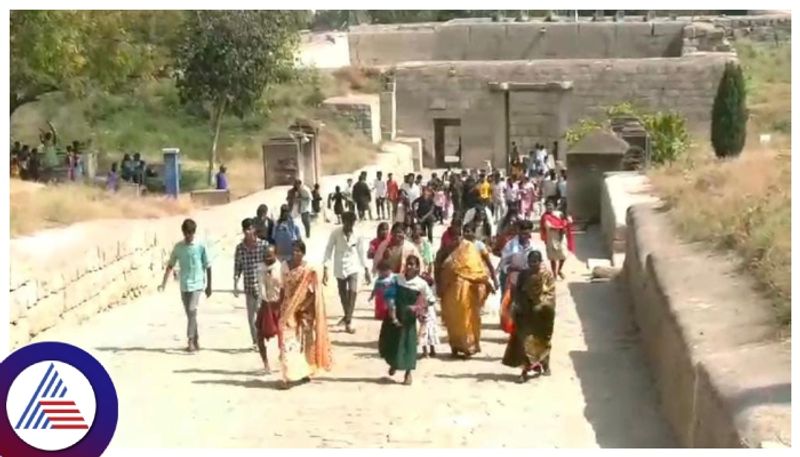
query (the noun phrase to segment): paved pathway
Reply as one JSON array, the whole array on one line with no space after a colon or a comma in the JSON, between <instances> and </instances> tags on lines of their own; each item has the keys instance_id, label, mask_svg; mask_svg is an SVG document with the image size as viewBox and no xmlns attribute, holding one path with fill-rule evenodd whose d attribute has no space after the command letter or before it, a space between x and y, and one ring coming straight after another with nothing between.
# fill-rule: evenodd
<instances>
[{"instance_id":1,"label":"paved pathway","mask_svg":"<svg viewBox=\"0 0 800 457\"><path fill-rule=\"evenodd\" d=\"M42 334L36 341L57 339L79 345L96 355L109 371L116 384L120 400L120 421L112 447L452 447L460 446L525 447L668 447L676 444L659 412L651 381L623 295L609 283L589 283L585 277L585 257L599 257L600 237L593 231L578 237L579 259L570 259L567 280L559 283L551 376L520 385L513 383L519 373L500 364L506 339L493 318L485 318L482 347L485 352L470 361L455 361L445 357L420 361L411 387L401 386L402 374L393 381L386 379L387 366L377 355L378 322L372 320L365 285L357 303L355 336L332 329L335 369L307 385L284 391L276 389L279 373L262 374L258 353L250 349L243 299L231 296L232 245L214 262L215 294L200 304L201 353L183 354L185 318L174 283L162 294L154 294L103 313L78 326L61 327ZM312 261L319 262L330 225L315 225L308 251ZM333 281L325 291L331 326L342 316ZM356 229L367 236L374 234L375 223L362 223ZM274 339L269 348L272 361L278 361Z\"/></svg>"}]
</instances>

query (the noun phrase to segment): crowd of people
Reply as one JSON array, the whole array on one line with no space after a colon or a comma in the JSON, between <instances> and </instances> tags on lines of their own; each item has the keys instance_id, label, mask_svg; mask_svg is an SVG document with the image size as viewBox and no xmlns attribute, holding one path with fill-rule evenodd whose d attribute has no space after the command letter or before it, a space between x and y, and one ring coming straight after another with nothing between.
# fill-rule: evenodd
<instances>
[{"instance_id":1,"label":"crowd of people","mask_svg":"<svg viewBox=\"0 0 800 457\"><path fill-rule=\"evenodd\" d=\"M62 149L58 142L58 137L54 129L48 131L40 131L39 146L32 147L15 140L10 147L10 177L35 182L56 180L79 181L85 176L85 166L83 157L84 145L77 140L67 145ZM63 176L56 176L59 171L64 172Z\"/></svg>"},{"instance_id":2,"label":"crowd of people","mask_svg":"<svg viewBox=\"0 0 800 457\"><path fill-rule=\"evenodd\" d=\"M435 357L445 331L452 357L468 359L481 351L481 320L487 315L483 307L491 293L502 294L494 314L504 331L510 335L502 364L521 369L520 383L534 376L550 374L549 353L555 313L555 282L564 277L563 266L574 246L572 223L566 212L566 171L558 176L544 164L545 155L526 170L513 169L508 177L491 170L433 173L426 182L422 175L407 174L400 183L379 171L370 184L366 172L328 195L327 206L336 217L337 225L327 238L322 274L306 262L306 239L311 237L311 221L324 212L319 184L310 189L299 180L291 187L276 219L270 216L267 205L259 205L255 217L242 220L243 239L234 252L234 296L244 293L251 339L269 373L266 341L277 336L280 370L285 387L309 382L314 373L332 368L332 355L322 288L330 281L331 266L344 314L338 324L349 334L357 332L352 322L361 273L365 283L371 285L370 301L374 304L374 317L382 322L378 342L379 355L388 363L390 376L404 371L404 384L410 384L419 357ZM184 239L175 246L161 288L175 265L180 264L181 296L188 320L188 352L199 350L196 312L201 294L211 295L211 269L205 247L194 239L196 224L187 219L182 226ZM354 232L356 221L379 219L376 236L368 243ZM438 246L434 247L434 225L447 224Z\"/></svg>"}]
</instances>

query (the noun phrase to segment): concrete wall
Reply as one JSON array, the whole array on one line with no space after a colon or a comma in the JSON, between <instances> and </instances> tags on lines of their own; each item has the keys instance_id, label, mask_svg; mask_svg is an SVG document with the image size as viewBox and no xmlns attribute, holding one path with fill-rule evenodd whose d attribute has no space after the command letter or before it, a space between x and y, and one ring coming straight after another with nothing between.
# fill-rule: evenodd
<instances>
[{"instance_id":1,"label":"concrete wall","mask_svg":"<svg viewBox=\"0 0 800 457\"><path fill-rule=\"evenodd\" d=\"M524 60L547 59L620 58L670 57L681 56L682 29L688 22L678 21L603 23L553 23L537 21L524 23L441 23L430 26L414 27L406 25L394 27L382 26L378 27L366 26L353 28L349 35L351 65L390 65L407 61L474 60Z\"/></svg>"},{"instance_id":2,"label":"concrete wall","mask_svg":"<svg viewBox=\"0 0 800 457\"><path fill-rule=\"evenodd\" d=\"M642 342L661 398L662 410L680 443L687 447L763 447L776 442L791 447L791 341L778 339L776 320L769 302L759 295L751 278L742 275L738 263L709 252L705 246L682 243L673 232L667 214L654 203L635 204L628 210L626 253L621 279L629 291Z\"/></svg>"},{"instance_id":3,"label":"concrete wall","mask_svg":"<svg viewBox=\"0 0 800 457\"><path fill-rule=\"evenodd\" d=\"M690 124L699 129L707 129L714 96L726 61L736 58L728 53L712 53L673 58L586 60L555 60L487 62L420 62L400 65L395 69L398 136L417 136L424 139L426 166L433 163L434 118L458 118L462 120L462 143L464 166L480 167L483 160L493 159L496 167L504 164L504 103L502 93L490 93L486 84L501 81L529 82L572 81L574 86L565 104L568 125L582 118L601 115L606 107L624 101L630 101L651 110L677 110L686 116ZM513 92L510 102L516 118L527 126L518 125L511 119L514 137L526 145L535 140L526 129L531 128L545 140L559 135L547 118L553 114L553 104L546 100L516 103L515 98L529 96Z\"/></svg>"}]
</instances>

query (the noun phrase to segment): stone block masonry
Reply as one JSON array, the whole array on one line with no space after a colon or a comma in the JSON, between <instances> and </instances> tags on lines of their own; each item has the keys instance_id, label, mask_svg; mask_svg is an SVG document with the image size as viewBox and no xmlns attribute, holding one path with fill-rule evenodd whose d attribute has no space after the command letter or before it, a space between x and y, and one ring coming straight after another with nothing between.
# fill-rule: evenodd
<instances>
[{"instance_id":1,"label":"stone block masonry","mask_svg":"<svg viewBox=\"0 0 800 457\"><path fill-rule=\"evenodd\" d=\"M714 96L726 62L737 58L732 53L696 53L678 58L546 60L528 61L483 61L414 62L398 65L395 70L398 136L420 136L424 141L426 166L433 162L434 118L462 119L462 145L464 166L479 168L484 160L494 159L496 166L504 162L503 139L504 102L502 94L488 91L489 82L539 82L570 81L574 83L565 107L568 126L582 118L601 116L606 107L628 100L648 110L674 110L683 114L694 128L700 130L708 128ZM513 93L510 97L512 138L525 148L531 142L552 140L562 135L550 116L554 114L553 101L545 96L534 97L529 104L525 102L528 95ZM539 134L540 140L532 139Z\"/></svg>"},{"instance_id":2,"label":"stone block masonry","mask_svg":"<svg viewBox=\"0 0 800 457\"><path fill-rule=\"evenodd\" d=\"M789 340L779 338L776 318L769 303L759 294L752 280L739 272L735 262L707 251L705 247L682 242L672 230L671 223L658 202L634 204L627 212L625 255L622 280L629 293L642 340L661 399L661 408L681 446L702 448L765 447L774 442L791 447L791 349Z\"/></svg>"}]
</instances>

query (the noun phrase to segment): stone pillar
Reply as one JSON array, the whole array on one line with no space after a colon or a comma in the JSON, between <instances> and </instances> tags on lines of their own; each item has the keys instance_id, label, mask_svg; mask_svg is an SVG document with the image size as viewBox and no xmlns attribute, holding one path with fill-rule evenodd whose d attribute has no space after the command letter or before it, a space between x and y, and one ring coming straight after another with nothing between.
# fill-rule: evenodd
<instances>
[{"instance_id":1,"label":"stone pillar","mask_svg":"<svg viewBox=\"0 0 800 457\"><path fill-rule=\"evenodd\" d=\"M550 151L554 153L554 160L559 161L566 167L566 144L564 136L569 125L570 119L569 105L572 94L570 90L556 92L557 99L555 104L556 108L555 118L556 118L556 141L558 145L558 151ZM552 149L552 145L548 145L548 149Z\"/></svg>"},{"instance_id":2,"label":"stone pillar","mask_svg":"<svg viewBox=\"0 0 800 457\"><path fill-rule=\"evenodd\" d=\"M394 79L389 79L384 82L382 90L380 94L380 122L381 136L383 140L388 141L394 140L396 136L396 84Z\"/></svg>"}]
</instances>

